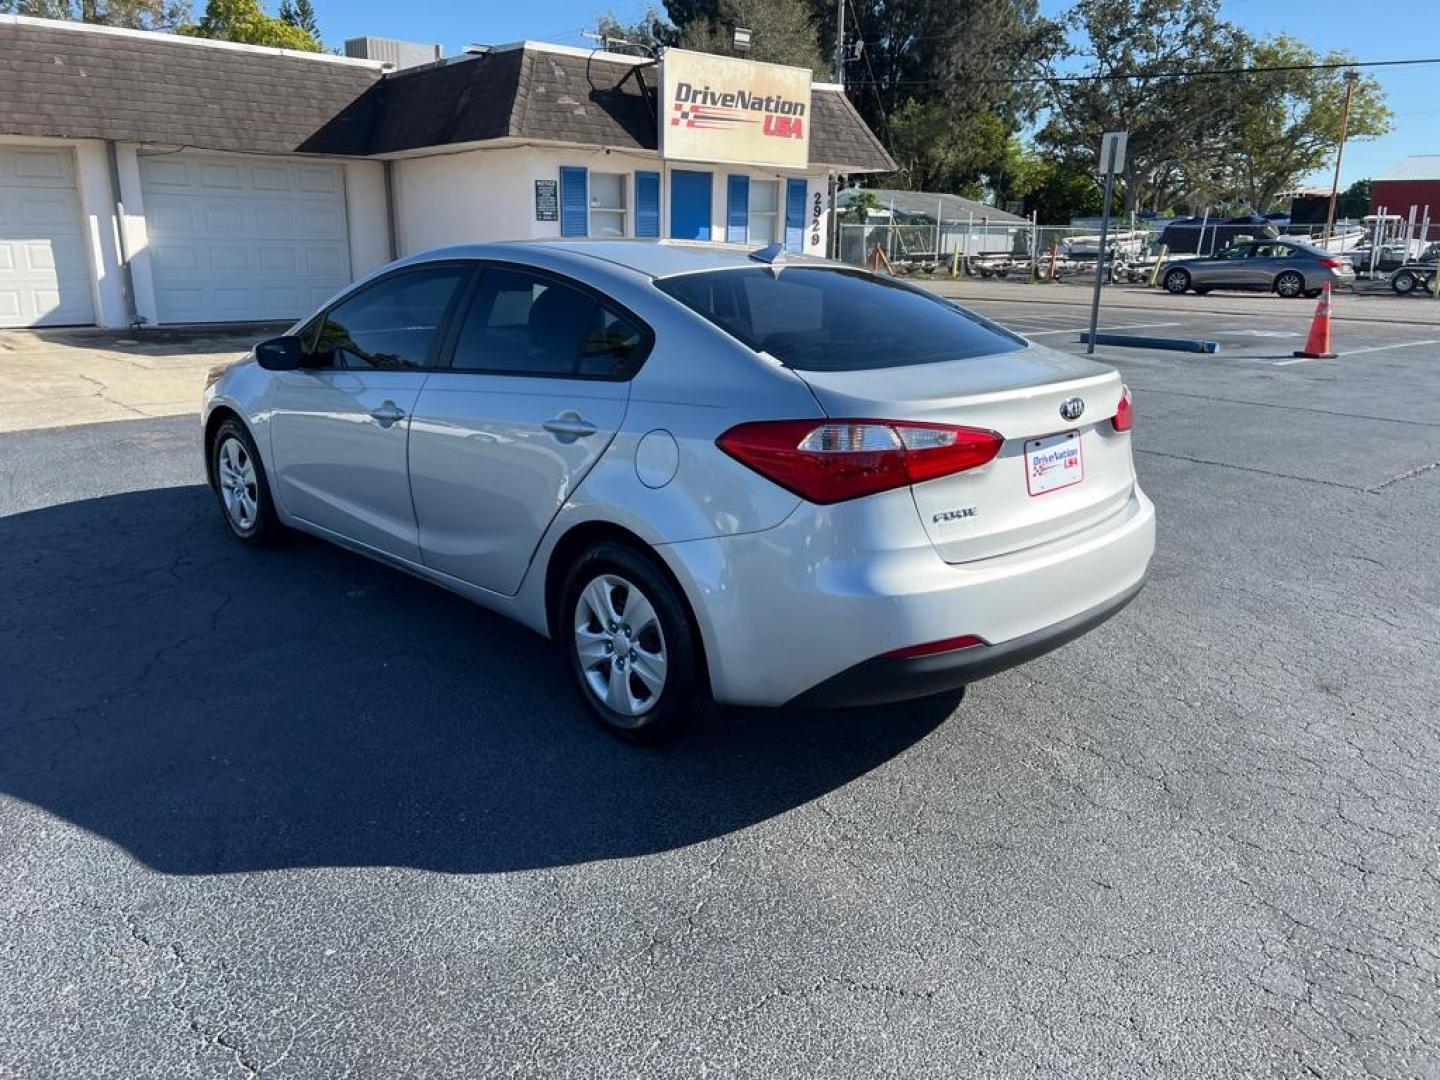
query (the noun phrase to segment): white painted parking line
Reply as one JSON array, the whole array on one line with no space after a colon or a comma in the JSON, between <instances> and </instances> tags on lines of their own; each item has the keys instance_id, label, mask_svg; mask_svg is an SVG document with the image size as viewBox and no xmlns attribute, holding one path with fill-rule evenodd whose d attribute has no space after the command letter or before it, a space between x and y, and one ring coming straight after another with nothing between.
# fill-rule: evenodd
<instances>
[{"instance_id":1,"label":"white painted parking line","mask_svg":"<svg viewBox=\"0 0 1440 1080\"><path fill-rule=\"evenodd\" d=\"M1403 348L1440 344L1440 339L1427 340L1366 347L1345 350L1344 355L1354 355Z\"/></svg>"},{"instance_id":2,"label":"white painted parking line","mask_svg":"<svg viewBox=\"0 0 1440 1080\"><path fill-rule=\"evenodd\" d=\"M1433 345L1440 345L1440 339L1425 340L1343 350L1341 357L1405 348ZM1273 362L1272 366L1288 366L1325 358L1298 357L1291 359Z\"/></svg>"},{"instance_id":3,"label":"white painted parking line","mask_svg":"<svg viewBox=\"0 0 1440 1080\"><path fill-rule=\"evenodd\" d=\"M1116 326L1104 326L1098 327L1097 332L1104 333L1123 330L1155 328L1175 326L1181 324L1176 322L1157 322L1159 323L1131 324ZM1075 333L1089 333L1089 326L1083 327L1048 330L1033 332L1018 331L1031 336L1036 336Z\"/></svg>"}]
</instances>

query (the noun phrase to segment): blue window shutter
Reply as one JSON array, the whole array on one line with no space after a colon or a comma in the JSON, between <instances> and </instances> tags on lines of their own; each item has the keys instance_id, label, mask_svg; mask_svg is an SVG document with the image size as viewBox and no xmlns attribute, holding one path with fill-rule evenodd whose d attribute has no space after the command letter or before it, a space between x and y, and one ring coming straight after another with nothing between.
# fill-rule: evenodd
<instances>
[{"instance_id":1,"label":"blue window shutter","mask_svg":"<svg viewBox=\"0 0 1440 1080\"><path fill-rule=\"evenodd\" d=\"M731 174L728 178L727 243L745 243L748 238L748 212L749 178L743 175Z\"/></svg>"},{"instance_id":2,"label":"blue window shutter","mask_svg":"<svg viewBox=\"0 0 1440 1080\"><path fill-rule=\"evenodd\" d=\"M637 171L635 175L636 205L635 236L639 238L658 238L660 234L660 176L659 172Z\"/></svg>"},{"instance_id":3,"label":"blue window shutter","mask_svg":"<svg viewBox=\"0 0 1440 1080\"><path fill-rule=\"evenodd\" d=\"M562 237L585 237L588 233L588 174L584 167L562 167L560 169L560 229Z\"/></svg>"},{"instance_id":4,"label":"blue window shutter","mask_svg":"<svg viewBox=\"0 0 1440 1080\"><path fill-rule=\"evenodd\" d=\"M676 239L707 241L711 240L711 222L713 177L711 173L677 169L671 169L668 184L671 202L670 215L670 237Z\"/></svg>"},{"instance_id":5,"label":"blue window shutter","mask_svg":"<svg viewBox=\"0 0 1440 1080\"><path fill-rule=\"evenodd\" d=\"M785 210L785 247L787 251L802 252L804 248L804 238L806 219L806 207L807 181L802 178L787 179L787 194Z\"/></svg>"}]
</instances>

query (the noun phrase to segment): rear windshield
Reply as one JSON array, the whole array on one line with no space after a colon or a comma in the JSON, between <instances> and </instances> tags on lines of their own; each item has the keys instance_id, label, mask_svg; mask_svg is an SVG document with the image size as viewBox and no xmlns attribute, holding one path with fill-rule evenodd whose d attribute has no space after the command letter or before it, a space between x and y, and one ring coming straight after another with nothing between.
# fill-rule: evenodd
<instances>
[{"instance_id":1,"label":"rear windshield","mask_svg":"<svg viewBox=\"0 0 1440 1080\"><path fill-rule=\"evenodd\" d=\"M918 288L858 271L838 268L788 267L777 272L757 267L685 274L656 281L658 287L755 350L767 352L789 368L813 371L847 371L909 366L1020 350L1026 342L996 325Z\"/></svg>"}]
</instances>

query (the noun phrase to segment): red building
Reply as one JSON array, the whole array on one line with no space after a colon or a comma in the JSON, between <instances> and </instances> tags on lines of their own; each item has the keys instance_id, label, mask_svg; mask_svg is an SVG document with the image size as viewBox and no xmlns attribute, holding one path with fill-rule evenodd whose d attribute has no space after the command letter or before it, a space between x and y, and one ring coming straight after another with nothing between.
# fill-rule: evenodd
<instances>
[{"instance_id":1,"label":"red building","mask_svg":"<svg viewBox=\"0 0 1440 1080\"><path fill-rule=\"evenodd\" d=\"M1377 213L1383 207L1387 213L1407 217L1411 206L1415 206L1417 227L1428 206L1431 222L1429 240L1440 239L1440 154L1412 155L1373 179L1370 212Z\"/></svg>"}]
</instances>

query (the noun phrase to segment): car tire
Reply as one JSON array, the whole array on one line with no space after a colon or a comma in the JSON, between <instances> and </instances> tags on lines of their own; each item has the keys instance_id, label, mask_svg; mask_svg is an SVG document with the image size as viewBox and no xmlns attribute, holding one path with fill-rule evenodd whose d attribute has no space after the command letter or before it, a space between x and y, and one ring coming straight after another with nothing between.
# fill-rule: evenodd
<instances>
[{"instance_id":1,"label":"car tire","mask_svg":"<svg viewBox=\"0 0 1440 1080\"><path fill-rule=\"evenodd\" d=\"M1273 286L1274 292L1284 298L1291 299L1303 297L1305 291L1305 285L1303 276L1295 271L1284 271L1276 277Z\"/></svg>"},{"instance_id":2,"label":"car tire","mask_svg":"<svg viewBox=\"0 0 1440 1080\"><path fill-rule=\"evenodd\" d=\"M1166 291L1174 295L1182 295L1191 289L1191 277L1187 270L1176 268L1166 272L1163 279L1163 285Z\"/></svg>"},{"instance_id":3,"label":"car tire","mask_svg":"<svg viewBox=\"0 0 1440 1080\"><path fill-rule=\"evenodd\" d=\"M672 734L703 705L700 691L702 663L699 641L680 590L650 556L622 543L602 542L581 555L567 573L555 622L556 635L566 654L575 688L592 716L612 735L633 744L652 744Z\"/></svg>"},{"instance_id":4,"label":"car tire","mask_svg":"<svg viewBox=\"0 0 1440 1080\"><path fill-rule=\"evenodd\" d=\"M1396 273L1392 278L1390 283L1393 291L1399 295L1407 295L1414 291L1418 283L1416 276L1412 272L1403 270Z\"/></svg>"},{"instance_id":5,"label":"car tire","mask_svg":"<svg viewBox=\"0 0 1440 1080\"><path fill-rule=\"evenodd\" d=\"M212 483L224 520L234 536L245 543L260 546L271 546L284 539L286 532L276 513L263 463L248 429L237 419L232 417L224 420L216 430L209 449Z\"/></svg>"}]
</instances>

